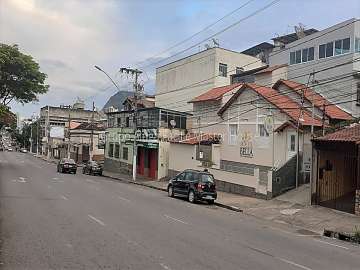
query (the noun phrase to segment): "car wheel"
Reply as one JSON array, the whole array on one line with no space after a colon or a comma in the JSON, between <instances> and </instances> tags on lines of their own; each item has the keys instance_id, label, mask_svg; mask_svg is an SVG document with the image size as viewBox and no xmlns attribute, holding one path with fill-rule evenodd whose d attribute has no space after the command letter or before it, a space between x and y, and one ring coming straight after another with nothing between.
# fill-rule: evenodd
<instances>
[{"instance_id":1,"label":"car wheel","mask_svg":"<svg viewBox=\"0 0 360 270\"><path fill-rule=\"evenodd\" d=\"M172 185L171 184L168 188L168 196L170 197L174 197L174 193Z\"/></svg>"},{"instance_id":2,"label":"car wheel","mask_svg":"<svg viewBox=\"0 0 360 270\"><path fill-rule=\"evenodd\" d=\"M214 200L207 200L207 203L210 205L214 204Z\"/></svg>"},{"instance_id":3,"label":"car wheel","mask_svg":"<svg viewBox=\"0 0 360 270\"><path fill-rule=\"evenodd\" d=\"M194 191L192 190L190 190L188 196L188 201L191 203L195 203L196 202L195 195Z\"/></svg>"}]
</instances>

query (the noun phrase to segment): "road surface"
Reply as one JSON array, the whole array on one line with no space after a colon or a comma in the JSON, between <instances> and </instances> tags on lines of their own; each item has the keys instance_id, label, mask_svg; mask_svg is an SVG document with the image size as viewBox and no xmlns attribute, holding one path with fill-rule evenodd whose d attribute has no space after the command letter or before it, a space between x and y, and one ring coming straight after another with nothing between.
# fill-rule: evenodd
<instances>
[{"instance_id":1,"label":"road surface","mask_svg":"<svg viewBox=\"0 0 360 270\"><path fill-rule=\"evenodd\" d=\"M191 204L181 199L168 198L166 193L136 185L128 184L102 177L82 175L80 169L77 175L60 174L56 172L56 166L27 154L12 152L0 152L0 179L1 249L0 266L4 269L156 269L164 270L231 269L237 270L246 269L302 270L317 269L360 269L360 247L343 242L312 236L305 232L282 224L276 224L239 213L204 204Z\"/></svg>"}]
</instances>

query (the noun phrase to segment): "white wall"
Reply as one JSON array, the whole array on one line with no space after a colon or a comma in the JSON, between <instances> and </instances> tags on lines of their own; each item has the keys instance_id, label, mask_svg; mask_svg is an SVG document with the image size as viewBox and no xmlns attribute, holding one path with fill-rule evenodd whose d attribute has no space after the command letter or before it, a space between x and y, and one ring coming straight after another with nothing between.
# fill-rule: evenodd
<instances>
[{"instance_id":1,"label":"white wall","mask_svg":"<svg viewBox=\"0 0 360 270\"><path fill-rule=\"evenodd\" d=\"M252 69L264 65L260 60L254 57L220 48L212 48L182 59L156 69L156 89L155 106L182 111L192 111L192 105L187 102L194 98L217 86L222 86L230 84L230 74L235 74L235 68L245 66L244 70ZM219 63L227 64L228 68L228 72L227 77L223 77L219 76Z\"/></svg>"}]
</instances>

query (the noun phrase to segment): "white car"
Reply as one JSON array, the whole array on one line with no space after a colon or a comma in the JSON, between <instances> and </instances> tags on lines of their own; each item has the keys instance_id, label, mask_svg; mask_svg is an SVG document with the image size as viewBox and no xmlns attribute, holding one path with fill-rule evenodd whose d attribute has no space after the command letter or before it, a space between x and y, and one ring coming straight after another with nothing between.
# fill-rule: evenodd
<instances>
[{"instance_id":1,"label":"white car","mask_svg":"<svg viewBox=\"0 0 360 270\"><path fill-rule=\"evenodd\" d=\"M19 152L23 153L27 153L28 151L25 149L23 148L19 150L21 151Z\"/></svg>"}]
</instances>

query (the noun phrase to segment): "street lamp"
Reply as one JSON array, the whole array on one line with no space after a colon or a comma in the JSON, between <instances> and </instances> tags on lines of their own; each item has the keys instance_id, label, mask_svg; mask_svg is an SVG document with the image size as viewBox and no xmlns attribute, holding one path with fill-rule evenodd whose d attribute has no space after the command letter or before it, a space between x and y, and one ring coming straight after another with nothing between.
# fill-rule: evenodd
<instances>
[{"instance_id":1,"label":"street lamp","mask_svg":"<svg viewBox=\"0 0 360 270\"><path fill-rule=\"evenodd\" d=\"M120 90L120 89L113 79L108 75L108 73L103 70L103 69L96 65L94 65L95 68L101 72L103 72L110 80L115 86L118 90L119 92Z\"/></svg>"}]
</instances>

